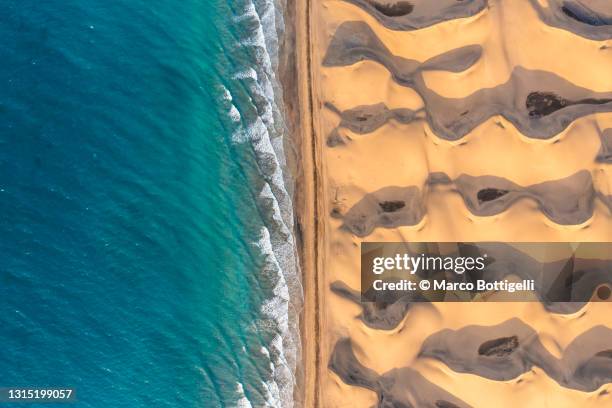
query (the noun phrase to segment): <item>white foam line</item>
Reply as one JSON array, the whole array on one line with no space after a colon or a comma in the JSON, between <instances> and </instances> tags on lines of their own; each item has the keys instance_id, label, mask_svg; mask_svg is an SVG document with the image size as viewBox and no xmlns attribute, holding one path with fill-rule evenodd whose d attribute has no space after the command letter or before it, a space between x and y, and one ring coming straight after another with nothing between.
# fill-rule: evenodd
<instances>
[{"instance_id":1,"label":"white foam line","mask_svg":"<svg viewBox=\"0 0 612 408\"><path fill-rule=\"evenodd\" d=\"M236 392L239 396L239 398L236 404L235 408L253 408L251 403L246 396L244 392L244 389L242 384L238 382L236 388Z\"/></svg>"},{"instance_id":2,"label":"white foam line","mask_svg":"<svg viewBox=\"0 0 612 408\"><path fill-rule=\"evenodd\" d=\"M276 100L281 100L280 86L277 81L275 71L278 64L278 32L284 29L282 18L282 4L278 3L276 8L273 0L255 0L245 6L242 14L233 19L238 23L248 21L252 30L248 38L240 39L238 46L252 47L257 61L253 66L234 73L233 79L241 81L255 103L259 116L247 123L241 123L244 119L234 104L230 92L224 92L224 98L227 102L228 115L232 121L239 124L231 139L235 143L251 145L265 181L258 198L260 210L269 224L261 229L259 240L255 243L265 260L261 276L274 282L271 297L262 304L261 314L275 323L275 333L271 343L262 348L262 355L268 358L272 379L263 383L265 407L294 407L293 394L295 382L295 372L300 351L297 314L301 307L302 297L300 278L293 228L293 209L290 195L287 190L283 170L286 162L283 141L286 131L283 113Z\"/></svg>"}]
</instances>

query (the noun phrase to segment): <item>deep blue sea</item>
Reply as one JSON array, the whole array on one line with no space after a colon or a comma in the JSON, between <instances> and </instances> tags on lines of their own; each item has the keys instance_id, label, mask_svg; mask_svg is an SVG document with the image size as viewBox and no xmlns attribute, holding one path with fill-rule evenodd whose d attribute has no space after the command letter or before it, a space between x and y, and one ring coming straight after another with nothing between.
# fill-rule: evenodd
<instances>
[{"instance_id":1,"label":"deep blue sea","mask_svg":"<svg viewBox=\"0 0 612 408\"><path fill-rule=\"evenodd\" d=\"M116 0L3 0L0 27L0 387L75 387L78 407L230 407L291 406L294 368L299 354L294 319L300 305L290 199L291 187L283 158L287 143L275 72L278 35L283 31L278 5L247 0L170 1Z\"/></svg>"}]
</instances>

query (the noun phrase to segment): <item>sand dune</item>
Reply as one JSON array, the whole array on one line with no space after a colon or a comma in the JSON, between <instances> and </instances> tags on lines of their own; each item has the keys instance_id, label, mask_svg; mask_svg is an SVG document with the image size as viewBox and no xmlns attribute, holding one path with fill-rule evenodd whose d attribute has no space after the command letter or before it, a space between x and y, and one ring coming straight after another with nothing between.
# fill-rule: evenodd
<instances>
[{"instance_id":1,"label":"sand dune","mask_svg":"<svg viewBox=\"0 0 612 408\"><path fill-rule=\"evenodd\" d=\"M479 216L488 216L495 215L507 210L516 201L527 198L536 202L540 210L553 222L563 225L575 225L584 223L592 217L597 194L593 187L591 175L588 171L582 171L563 179L549 181L527 187L523 187L503 178L489 175L476 177L463 174L453 181L444 173L431 173L428 182L429 186L453 184L453 190L460 194L468 210L473 214ZM336 214L343 219L343 226L359 237L368 236L375 228L382 227L388 228L417 225L423 218L425 210L422 202L424 198L418 187L400 187L390 186L367 194L343 215L338 210ZM604 204L612 210L612 206L607 196L599 195Z\"/></svg>"},{"instance_id":2,"label":"sand dune","mask_svg":"<svg viewBox=\"0 0 612 408\"><path fill-rule=\"evenodd\" d=\"M609 6L604 1L590 0L592 1L576 0L571 1L557 0L549 0L546 8L542 7L537 0L530 0L531 4L537 11L542 21L550 25L564 29L585 37L596 40L608 39L612 38L612 11Z\"/></svg>"},{"instance_id":3,"label":"sand dune","mask_svg":"<svg viewBox=\"0 0 612 408\"><path fill-rule=\"evenodd\" d=\"M448 140L456 140L466 135L482 122L496 115L501 115L511 122L522 134L536 138L550 138L562 131L574 120L597 112L612 112L612 92L599 93L578 87L551 72L530 70L516 66L507 82L494 88L483 89L462 99L445 98L428 89L422 76L423 71L438 71L461 72L473 65L482 55L482 47L475 45L463 47L432 58L422 63L393 55L375 35L368 25L362 22L345 22L340 25L336 31L323 61L323 66L345 66L369 59L381 64L390 71L395 81L404 86L411 87L423 98L429 124L439 136ZM533 90L533 84L537 84L538 90Z\"/></svg>"},{"instance_id":4,"label":"sand dune","mask_svg":"<svg viewBox=\"0 0 612 408\"><path fill-rule=\"evenodd\" d=\"M414 30L424 28L445 21L474 15L497 3L493 1L481 0L469 0L457 2L456 0L441 0L433 2L425 0L409 1L369 0L345 0L362 8L373 16L384 26L396 30ZM602 40L612 38L612 13L604 0L548 0L544 7L539 0L529 0L529 5L523 3L519 6L523 8L531 6L538 14L543 23L566 30L593 40Z\"/></svg>"},{"instance_id":5,"label":"sand dune","mask_svg":"<svg viewBox=\"0 0 612 408\"><path fill-rule=\"evenodd\" d=\"M455 0L442 0L433 2L428 0L406 1L400 1L396 2L390 1L348 0L351 3L355 4L374 16L380 23L389 28L399 30L412 30L424 28L445 21L475 15L484 9L487 4L487 0L470 0L459 2Z\"/></svg>"},{"instance_id":6,"label":"sand dune","mask_svg":"<svg viewBox=\"0 0 612 408\"><path fill-rule=\"evenodd\" d=\"M562 358L558 359L546 350L535 331L516 318L494 326L468 326L456 331L445 329L426 339L419 354L421 358L432 358L440 360L458 372L467 372L498 381L506 381L515 378L537 366L541 368L550 377L565 387L591 392L612 381L612 365L609 361L612 357L612 329L602 326L596 326L581 334L563 351Z\"/></svg>"},{"instance_id":7,"label":"sand dune","mask_svg":"<svg viewBox=\"0 0 612 408\"><path fill-rule=\"evenodd\" d=\"M350 340L344 339L336 343L329 365L330 369L336 373L345 383L370 389L377 393L378 407L392 407L396 408L411 407L430 407L445 408L468 407L469 405L429 381L416 371L407 367L393 370L381 376L360 364L353 352Z\"/></svg>"},{"instance_id":8,"label":"sand dune","mask_svg":"<svg viewBox=\"0 0 612 408\"><path fill-rule=\"evenodd\" d=\"M319 266L319 405L323 407L517 407L612 407L611 315L609 309L611 280L609 259L545 259L518 246L509 260L488 246L497 263L489 277L533 278L538 284L530 302L495 302L495 295L470 303L443 303L404 297L362 303L360 292L360 243L417 241L612 242L612 51L612 3L604 0L413 0L322 0L312 3L310 48L314 147L318 178ZM561 302L557 296L570 297L573 303Z\"/></svg>"}]
</instances>

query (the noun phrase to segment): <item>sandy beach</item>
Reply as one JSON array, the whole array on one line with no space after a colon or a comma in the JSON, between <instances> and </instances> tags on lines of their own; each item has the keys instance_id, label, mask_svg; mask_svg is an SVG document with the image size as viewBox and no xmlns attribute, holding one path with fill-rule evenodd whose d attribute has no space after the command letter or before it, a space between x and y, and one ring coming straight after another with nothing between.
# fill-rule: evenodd
<instances>
[{"instance_id":1,"label":"sandy beach","mask_svg":"<svg viewBox=\"0 0 612 408\"><path fill-rule=\"evenodd\" d=\"M300 120L299 133L302 167L297 201L306 305L302 321L305 407L461 407L465 406L530 407L612 407L611 382L612 316L609 302L591 302L574 313L553 313L538 302L510 303L426 303L373 311L352 296L360 290L360 246L362 242L446 241L563 242L612 242L612 130L612 5L607 1L503 0L380 2L364 0L300 0L296 10ZM516 371L488 372L478 358L470 360L469 349L496 338L518 359ZM589 358L597 358L597 375L583 368ZM466 348L457 351L449 344L460 337ZM388 210L384 203L401 203Z\"/></svg>"}]
</instances>

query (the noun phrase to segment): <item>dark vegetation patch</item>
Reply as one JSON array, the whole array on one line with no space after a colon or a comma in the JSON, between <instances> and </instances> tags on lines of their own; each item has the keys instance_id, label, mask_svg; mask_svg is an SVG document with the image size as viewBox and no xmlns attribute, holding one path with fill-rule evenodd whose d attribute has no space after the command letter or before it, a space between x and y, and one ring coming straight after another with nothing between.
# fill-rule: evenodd
<instances>
[{"instance_id":1,"label":"dark vegetation patch","mask_svg":"<svg viewBox=\"0 0 612 408\"><path fill-rule=\"evenodd\" d=\"M511 336L509 337L504 337L487 341L481 344L478 350L478 354L483 356L494 357L504 357L512 353L519 345L518 336Z\"/></svg>"},{"instance_id":2,"label":"dark vegetation patch","mask_svg":"<svg viewBox=\"0 0 612 408\"><path fill-rule=\"evenodd\" d=\"M410 14L413 11L414 7L410 2L406 1L399 1L391 3L380 3L376 1L370 1L370 4L377 10L381 13L389 17L398 17Z\"/></svg>"},{"instance_id":3,"label":"dark vegetation patch","mask_svg":"<svg viewBox=\"0 0 612 408\"><path fill-rule=\"evenodd\" d=\"M392 201L384 201L379 203L380 208L385 212L388 213L395 212L405 207L405 202L401 200L396 200Z\"/></svg>"},{"instance_id":4,"label":"dark vegetation patch","mask_svg":"<svg viewBox=\"0 0 612 408\"><path fill-rule=\"evenodd\" d=\"M530 117L541 117L546 116L569 105L569 101L551 92L533 92L528 95L526 102L526 106Z\"/></svg>"},{"instance_id":5,"label":"dark vegetation patch","mask_svg":"<svg viewBox=\"0 0 612 408\"><path fill-rule=\"evenodd\" d=\"M535 117L537 118L549 115L568 106L575 105L599 105L608 103L612 101L610 98L605 99L587 98L575 101L571 101L563 98L551 92L533 92L528 95L526 102L526 106L530 117Z\"/></svg>"},{"instance_id":6,"label":"dark vegetation patch","mask_svg":"<svg viewBox=\"0 0 612 408\"><path fill-rule=\"evenodd\" d=\"M487 202L495 200L505 195L510 191L492 188L486 188L478 191L477 196L479 203Z\"/></svg>"}]
</instances>

